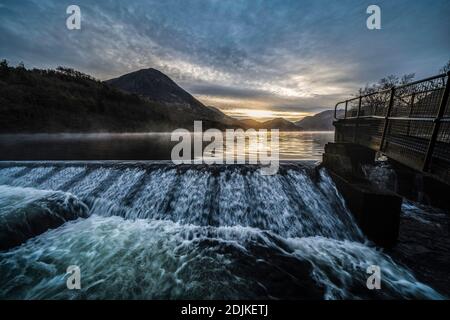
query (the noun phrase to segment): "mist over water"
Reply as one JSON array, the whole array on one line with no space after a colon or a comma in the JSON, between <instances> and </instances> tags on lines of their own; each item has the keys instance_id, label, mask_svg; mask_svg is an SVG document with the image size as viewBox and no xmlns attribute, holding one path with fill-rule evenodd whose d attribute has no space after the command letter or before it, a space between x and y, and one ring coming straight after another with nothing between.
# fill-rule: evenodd
<instances>
[{"instance_id":1,"label":"mist over water","mask_svg":"<svg viewBox=\"0 0 450 320\"><path fill-rule=\"evenodd\" d=\"M56 227L23 241L21 245L0 252L0 298L53 299L59 298L82 299L102 299L221 298L276 299L407 298L444 298L430 287L417 281L411 273L391 260L387 255L374 247L364 238L327 173L308 164L284 164L276 176L262 176L255 166L174 166L165 164L51 163L11 164L0 169L1 190L4 196L0 197L0 215L13 205L13 212L25 213L31 201L22 201L25 194L35 195L34 206L38 208L42 198L53 192L75 198L89 209L87 215L75 214ZM82 290L69 291L66 287L66 268L70 265L80 265ZM368 265L379 265L383 271L382 290L367 290ZM47 206L46 213L57 214L60 208ZM28 223L17 215L17 224Z\"/></svg>"},{"instance_id":2,"label":"mist over water","mask_svg":"<svg viewBox=\"0 0 450 320\"><path fill-rule=\"evenodd\" d=\"M123 133L71 134L0 134L0 160L167 160L171 159L171 152L173 147L179 141L171 141L171 133ZM323 152L324 145L334 139L334 132L279 132L279 139L280 160L320 160ZM249 154L259 153L255 146L248 146L245 151L245 155L248 159Z\"/></svg>"}]
</instances>

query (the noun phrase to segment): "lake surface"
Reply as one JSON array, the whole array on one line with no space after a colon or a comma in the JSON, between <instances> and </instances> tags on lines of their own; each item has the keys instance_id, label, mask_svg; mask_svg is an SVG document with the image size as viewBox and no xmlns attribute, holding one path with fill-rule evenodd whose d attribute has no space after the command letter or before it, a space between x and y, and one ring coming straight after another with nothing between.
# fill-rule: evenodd
<instances>
[{"instance_id":1,"label":"lake surface","mask_svg":"<svg viewBox=\"0 0 450 320\"><path fill-rule=\"evenodd\" d=\"M114 134L102 133L100 134L30 134L0 135L0 160L169 160L173 146L179 141L171 141L171 133L130 133ZM326 143L334 140L334 132L279 132L279 148L280 160L320 160ZM246 158L250 154L257 152L256 146L249 144L245 149Z\"/></svg>"}]
</instances>

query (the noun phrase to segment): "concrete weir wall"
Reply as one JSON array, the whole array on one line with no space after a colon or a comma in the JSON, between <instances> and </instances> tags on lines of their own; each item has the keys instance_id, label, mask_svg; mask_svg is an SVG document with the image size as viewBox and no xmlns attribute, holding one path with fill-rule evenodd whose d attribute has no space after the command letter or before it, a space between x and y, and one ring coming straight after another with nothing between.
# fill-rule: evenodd
<instances>
[{"instance_id":1,"label":"concrete weir wall","mask_svg":"<svg viewBox=\"0 0 450 320\"><path fill-rule=\"evenodd\" d=\"M393 192L386 190L381 190L363 177L361 165L373 163L375 158L375 152L368 148L350 143L328 143L325 147L325 152L323 156L323 166L327 168L337 187L344 197L348 207L356 219L361 228L368 238L379 246L388 248L394 246L398 238L400 217L402 198Z\"/></svg>"},{"instance_id":2,"label":"concrete weir wall","mask_svg":"<svg viewBox=\"0 0 450 320\"><path fill-rule=\"evenodd\" d=\"M432 175L414 170L390 159L390 167L395 171L396 180L393 186L392 186L397 193L413 201L443 209L450 213L450 200L448 195L450 195L450 182L447 184L437 179Z\"/></svg>"}]
</instances>

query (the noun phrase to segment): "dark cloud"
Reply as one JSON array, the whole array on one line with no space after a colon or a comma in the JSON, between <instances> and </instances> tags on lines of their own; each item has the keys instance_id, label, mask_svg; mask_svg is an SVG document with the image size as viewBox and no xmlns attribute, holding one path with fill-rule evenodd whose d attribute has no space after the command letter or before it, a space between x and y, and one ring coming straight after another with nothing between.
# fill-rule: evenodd
<instances>
[{"instance_id":1,"label":"dark cloud","mask_svg":"<svg viewBox=\"0 0 450 320\"><path fill-rule=\"evenodd\" d=\"M190 92L194 94L200 95L215 96L233 98L231 97L240 98L250 99L261 98L269 98L274 96L271 94L262 90L241 88L237 87L225 86L216 85L212 84L195 84L193 85L187 85L185 88Z\"/></svg>"},{"instance_id":2,"label":"dark cloud","mask_svg":"<svg viewBox=\"0 0 450 320\"><path fill-rule=\"evenodd\" d=\"M228 102L246 104L250 107L259 107L263 104L276 110L316 111L332 106L334 102L354 92L360 87L388 74L401 74L415 72L419 78L435 73L450 56L450 23L448 17L450 3L446 0L425 1L417 0L377 1L382 9L382 30L370 31L365 27L366 9L372 1L294 0L185 0L73 1L82 9L82 31L70 31L65 28L67 2L52 0L0 0L0 56L15 62L24 61L26 65L34 67L54 67L58 65L68 65L104 79L142 68L155 67L172 77L184 87L201 98L205 97L225 108Z\"/></svg>"}]
</instances>

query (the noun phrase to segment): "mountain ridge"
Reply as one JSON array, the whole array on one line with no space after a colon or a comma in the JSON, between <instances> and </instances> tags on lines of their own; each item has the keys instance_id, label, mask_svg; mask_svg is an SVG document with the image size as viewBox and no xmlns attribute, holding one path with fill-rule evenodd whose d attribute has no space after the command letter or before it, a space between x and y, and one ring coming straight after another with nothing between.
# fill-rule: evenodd
<instances>
[{"instance_id":1,"label":"mountain ridge","mask_svg":"<svg viewBox=\"0 0 450 320\"><path fill-rule=\"evenodd\" d=\"M204 120L219 123L218 128L222 129L227 126L232 127L242 127L239 121L225 114L215 107L206 106L177 84L169 77L157 69L151 68L142 69L105 81L105 83L123 91L141 96L153 102L167 105L170 109L170 116L176 121L184 120L185 121Z\"/></svg>"},{"instance_id":2,"label":"mountain ridge","mask_svg":"<svg viewBox=\"0 0 450 320\"><path fill-rule=\"evenodd\" d=\"M73 69L60 67L55 70L26 69L22 66L11 67L4 63L0 65L0 133L33 133L108 132L165 132L180 128L192 130L195 119L203 121L203 129L215 128L220 130L241 128L246 129L278 129L282 131L300 131L303 130L287 119L278 118L262 122L254 120L239 120L225 114L217 107L204 105L163 73L153 68L144 69L103 82Z\"/></svg>"},{"instance_id":3,"label":"mountain ridge","mask_svg":"<svg viewBox=\"0 0 450 320\"><path fill-rule=\"evenodd\" d=\"M276 118L262 122L252 119L245 119L240 121L245 124L248 128L259 129L265 129L269 130L274 129L278 129L281 131L303 131L303 128L290 121L283 118Z\"/></svg>"},{"instance_id":4,"label":"mountain ridge","mask_svg":"<svg viewBox=\"0 0 450 320\"><path fill-rule=\"evenodd\" d=\"M315 131L334 131L333 121L334 119L334 110L326 110L316 114L312 116L308 116L298 121L294 122L296 125L301 126L304 130ZM343 114L342 110L338 111L338 116Z\"/></svg>"}]
</instances>

